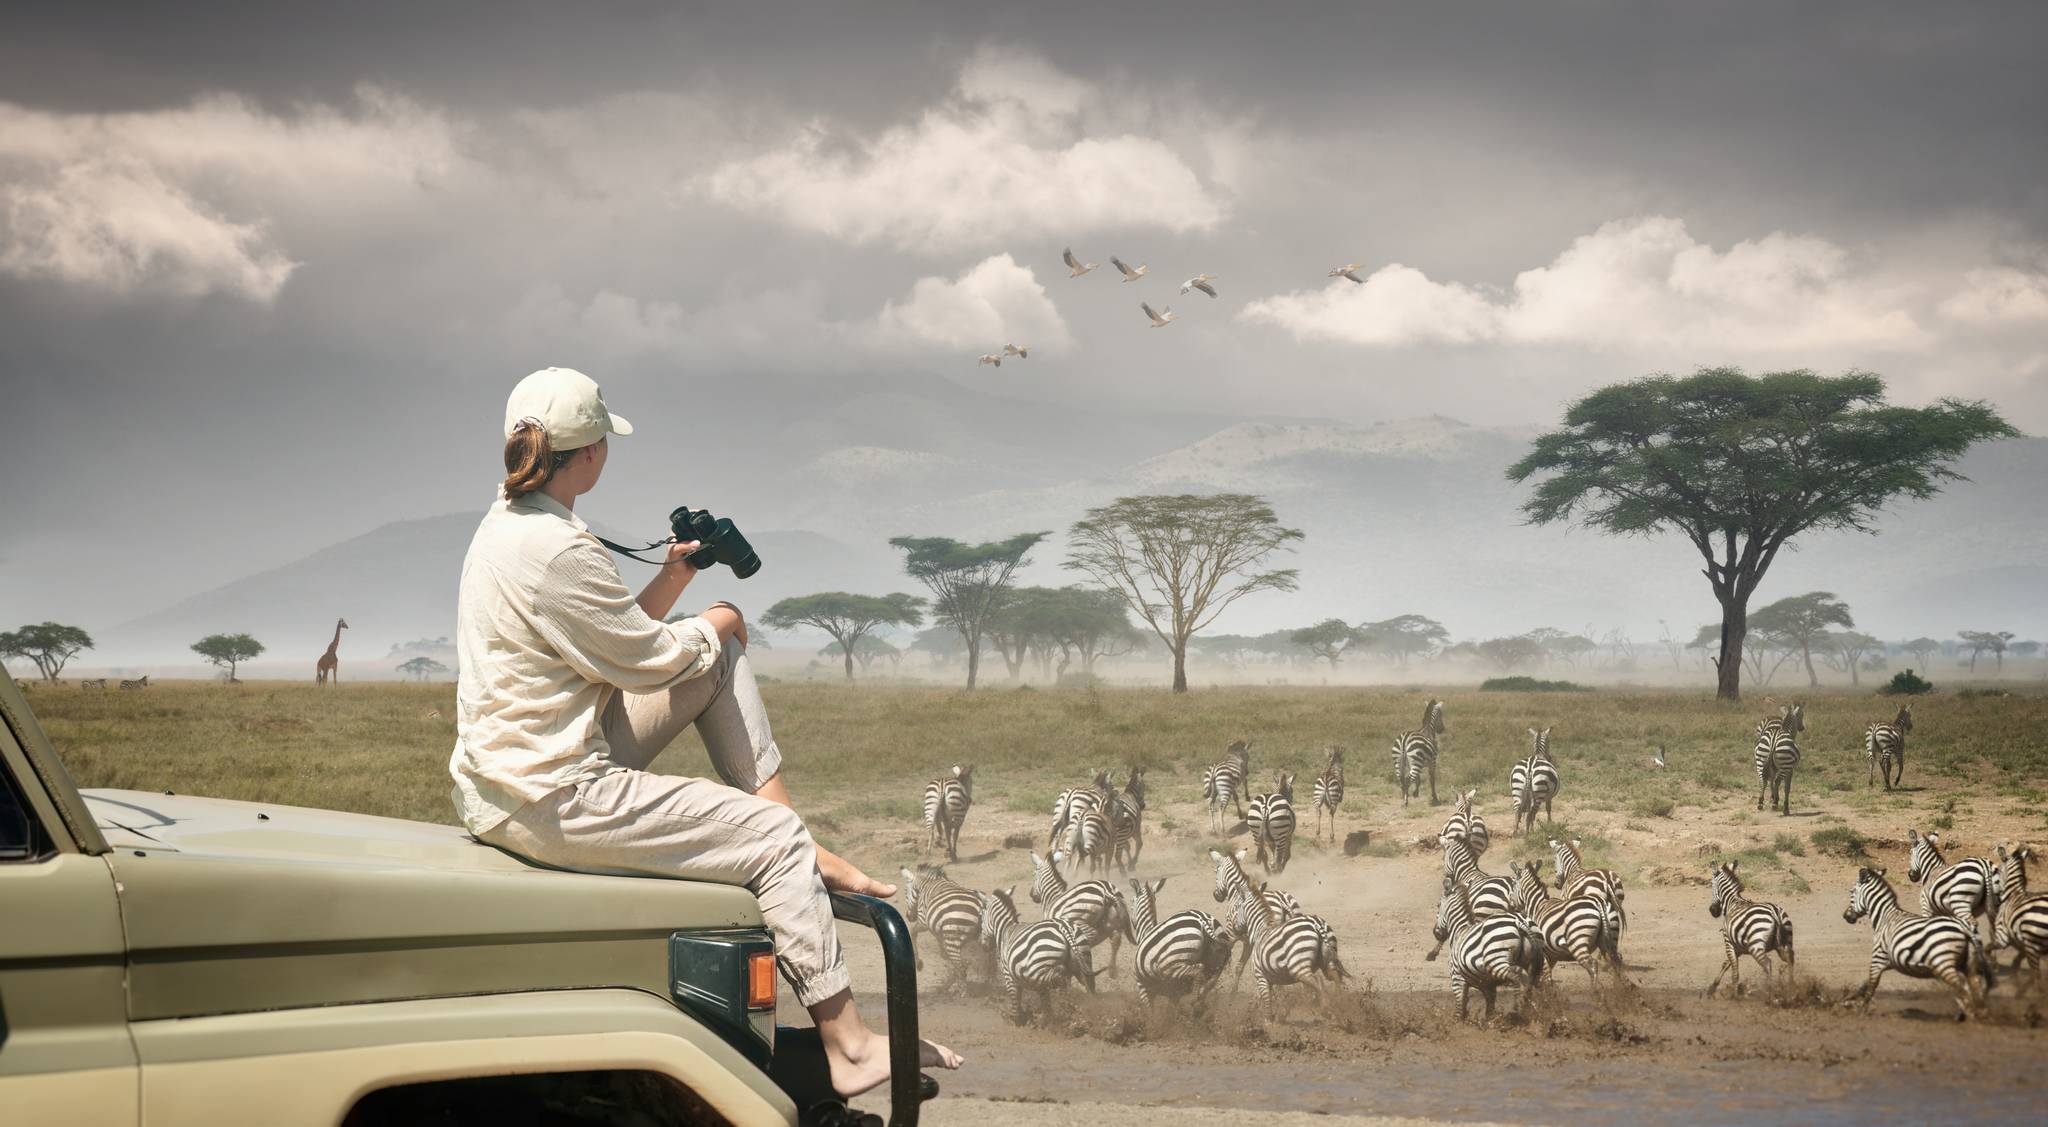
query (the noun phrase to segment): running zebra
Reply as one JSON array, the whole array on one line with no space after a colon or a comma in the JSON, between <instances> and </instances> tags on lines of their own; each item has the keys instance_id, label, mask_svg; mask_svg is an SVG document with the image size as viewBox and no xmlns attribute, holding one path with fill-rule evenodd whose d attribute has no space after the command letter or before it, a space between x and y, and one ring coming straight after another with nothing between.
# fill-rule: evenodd
<instances>
[{"instance_id":1,"label":"running zebra","mask_svg":"<svg viewBox=\"0 0 2048 1127\"><path fill-rule=\"evenodd\" d=\"M1803 703L1783 707L1778 718L1760 721L1757 726L1754 759L1755 770L1759 781L1758 811L1766 808L1766 791L1771 806L1780 808L1781 816L1789 816L1789 804L1792 775L1801 757L1796 744L1796 736L1803 731Z\"/></svg>"},{"instance_id":2,"label":"running zebra","mask_svg":"<svg viewBox=\"0 0 2048 1127\"><path fill-rule=\"evenodd\" d=\"M1514 914L1480 918L1473 915L1464 885L1453 883L1447 887L1440 901L1434 931L1437 944L1425 957L1432 962L1443 947L1449 944L1452 990L1461 1023L1468 1018L1470 993L1477 989L1487 1004L1483 1021L1490 1022L1494 1016L1497 987L1506 984L1519 990L1519 1008L1526 1010L1533 985L1543 974L1542 944L1525 920Z\"/></svg>"},{"instance_id":3,"label":"running zebra","mask_svg":"<svg viewBox=\"0 0 2048 1127\"><path fill-rule=\"evenodd\" d=\"M1091 880L1070 884L1057 868L1067 855L1058 852L1043 857L1034 851L1030 854L1034 876L1029 898L1042 907L1044 918L1065 920L1073 926L1083 945L1091 949L1105 941L1110 943L1109 965L1104 969L1114 977L1117 957L1123 938L1132 932L1128 907L1116 887L1106 880Z\"/></svg>"},{"instance_id":4,"label":"running zebra","mask_svg":"<svg viewBox=\"0 0 2048 1127\"><path fill-rule=\"evenodd\" d=\"M1515 914L1517 910L1514 879L1507 877L1491 876L1483 872L1464 843L1453 839L1442 843L1444 851L1444 868L1443 887L1446 893L1453 888L1463 888L1465 908L1476 918L1482 919ZM1445 941L1445 935L1438 935L1438 943L1428 954L1427 958L1434 959Z\"/></svg>"},{"instance_id":5,"label":"running zebra","mask_svg":"<svg viewBox=\"0 0 2048 1127\"><path fill-rule=\"evenodd\" d=\"M1454 810L1438 836L1440 844L1447 840L1456 840L1466 845L1473 857L1483 855L1491 841L1483 818L1473 809L1477 791L1469 789L1454 797Z\"/></svg>"},{"instance_id":6,"label":"running zebra","mask_svg":"<svg viewBox=\"0 0 2048 1127\"><path fill-rule=\"evenodd\" d=\"M1528 730L1533 742L1533 754L1516 762L1511 769L1510 792L1515 812L1515 834L1533 833L1538 805L1542 807L1546 822L1552 822L1551 803L1561 787L1559 774L1550 754L1550 726L1539 730L1533 727Z\"/></svg>"},{"instance_id":7,"label":"running zebra","mask_svg":"<svg viewBox=\"0 0 2048 1127\"><path fill-rule=\"evenodd\" d=\"M1255 914L1250 902L1255 898L1263 902L1267 913L1277 916L1304 915L1304 910L1298 900L1289 893L1253 883L1242 866L1247 850L1240 849L1233 854L1209 851L1216 868L1212 899L1219 903L1229 902L1232 906L1229 922L1230 931L1242 948L1233 989L1240 983L1254 953L1253 930Z\"/></svg>"},{"instance_id":8,"label":"running zebra","mask_svg":"<svg viewBox=\"0 0 2048 1127\"><path fill-rule=\"evenodd\" d=\"M1611 869L1592 869L1584 866L1581 853L1582 840L1575 838L1565 843L1552 838L1548 843L1553 851L1556 883L1562 896L1590 895L1614 907L1622 925L1626 926L1623 884L1617 872Z\"/></svg>"},{"instance_id":9,"label":"running zebra","mask_svg":"<svg viewBox=\"0 0 2048 1127\"><path fill-rule=\"evenodd\" d=\"M1091 783L1065 789L1056 797L1052 812L1052 826L1048 839L1048 847L1058 844L1063 834L1068 836L1070 844L1081 816L1086 809L1099 805L1114 793L1107 769L1096 770Z\"/></svg>"},{"instance_id":10,"label":"running zebra","mask_svg":"<svg viewBox=\"0 0 2048 1127\"><path fill-rule=\"evenodd\" d=\"M923 811L928 847L944 847L949 861L956 860L959 835L971 803L973 765L955 765L949 774L928 782L923 793Z\"/></svg>"},{"instance_id":11,"label":"running zebra","mask_svg":"<svg viewBox=\"0 0 2048 1127\"><path fill-rule=\"evenodd\" d=\"M1132 767L1122 792L1112 797L1108 806L1108 820L1112 839L1111 856L1120 870L1127 872L1136 865L1143 846L1143 816L1146 806L1144 777L1145 767Z\"/></svg>"},{"instance_id":12,"label":"running zebra","mask_svg":"<svg viewBox=\"0 0 2048 1127\"><path fill-rule=\"evenodd\" d=\"M1921 911L1926 914L1946 914L1962 921L1975 932L1977 914L1992 915L1990 894L1993 867L1990 861L1980 858L1969 858L1950 865L1940 852L1939 833L1920 834L1909 828L1908 879L1921 885Z\"/></svg>"},{"instance_id":13,"label":"running zebra","mask_svg":"<svg viewBox=\"0 0 2048 1127\"><path fill-rule=\"evenodd\" d=\"M1272 1014L1279 986L1303 983L1320 997L1322 980L1340 981L1346 976L1338 956L1336 936L1325 920L1302 912L1292 897L1253 883L1242 868L1243 850L1231 856L1211 851L1218 864L1216 896L1220 901L1227 894L1234 898L1233 931L1245 939L1246 959L1239 964L1239 982L1246 964L1253 968L1257 1001Z\"/></svg>"},{"instance_id":14,"label":"running zebra","mask_svg":"<svg viewBox=\"0 0 2048 1127\"><path fill-rule=\"evenodd\" d=\"M1243 801L1249 774L1249 762L1252 745L1248 740L1233 741L1223 759L1205 769L1203 776L1203 794L1210 813L1212 830L1220 833L1224 831L1224 810L1234 805L1240 821L1246 817Z\"/></svg>"},{"instance_id":15,"label":"running zebra","mask_svg":"<svg viewBox=\"0 0 2048 1127\"><path fill-rule=\"evenodd\" d=\"M1731 861L1710 865L1713 875L1708 911L1709 915L1720 919L1724 951L1724 965L1706 991L1708 997L1713 997L1723 977L1731 975L1737 997L1745 991L1740 980L1739 959L1746 956L1756 960L1768 988L1772 975L1770 956L1774 952L1782 953L1788 978L1794 971L1793 927L1789 916L1775 904L1747 899L1744 895L1744 886L1736 872L1738 861Z\"/></svg>"},{"instance_id":16,"label":"running zebra","mask_svg":"<svg viewBox=\"0 0 2048 1127\"><path fill-rule=\"evenodd\" d=\"M1620 973L1617 949L1619 919L1612 906L1586 894L1553 899L1540 874L1539 862L1510 862L1510 870L1517 875L1514 887L1518 911L1542 941L1545 963L1552 964L1568 961L1577 962L1587 973L1595 999L1601 994L1596 965L1604 960L1614 973Z\"/></svg>"},{"instance_id":17,"label":"running zebra","mask_svg":"<svg viewBox=\"0 0 2048 1127\"><path fill-rule=\"evenodd\" d=\"M1316 778L1313 785L1313 800L1318 817L1317 840L1321 840L1323 820L1327 813L1332 843L1336 842L1336 816L1344 795L1343 758L1344 748L1333 745L1325 748L1326 763L1323 770Z\"/></svg>"},{"instance_id":18,"label":"running zebra","mask_svg":"<svg viewBox=\"0 0 2048 1127\"><path fill-rule=\"evenodd\" d=\"M1993 984L1993 967L1974 930L1949 915L1913 915L1902 910L1882 868L1862 868L1852 889L1844 919L1851 924L1868 915L1873 928L1874 942L1866 981L1850 998L1860 997L1866 1010L1885 971L1896 970L1910 977L1939 979L1954 992L1960 1020L1967 1019L1982 999L1972 975L1982 974L1986 995Z\"/></svg>"},{"instance_id":19,"label":"running zebra","mask_svg":"<svg viewBox=\"0 0 2048 1127\"><path fill-rule=\"evenodd\" d=\"M1426 770L1429 782L1431 805L1438 804L1436 780L1440 738L1447 730L1444 724L1442 702L1434 697L1426 702L1420 728L1400 734L1393 743L1392 750L1397 781L1405 806L1411 796L1420 797L1423 774Z\"/></svg>"},{"instance_id":20,"label":"running zebra","mask_svg":"<svg viewBox=\"0 0 2048 1127\"><path fill-rule=\"evenodd\" d=\"M137 679L124 679L119 682L119 690L143 690L149 687L150 677L146 675Z\"/></svg>"},{"instance_id":21,"label":"running zebra","mask_svg":"<svg viewBox=\"0 0 2048 1127\"><path fill-rule=\"evenodd\" d=\"M1905 733L1912 730L1912 706L1908 704L1901 707L1891 723L1872 723L1866 728L1865 747L1870 770L1867 785L1874 786L1881 772L1886 791L1902 784L1905 752Z\"/></svg>"},{"instance_id":22,"label":"running zebra","mask_svg":"<svg viewBox=\"0 0 2048 1127\"><path fill-rule=\"evenodd\" d=\"M1292 800L1293 773L1282 771L1274 775L1275 792L1252 796L1246 818L1262 869L1269 872L1284 872L1291 854L1291 847L1296 821ZM1269 863L1268 852L1270 846L1272 856Z\"/></svg>"},{"instance_id":23,"label":"running zebra","mask_svg":"<svg viewBox=\"0 0 2048 1127\"><path fill-rule=\"evenodd\" d=\"M84 679L79 682L82 691L97 691L104 692L107 688L107 678L96 678L94 679Z\"/></svg>"},{"instance_id":24,"label":"running zebra","mask_svg":"<svg viewBox=\"0 0 2048 1127\"><path fill-rule=\"evenodd\" d=\"M1131 881L1131 909L1134 938L1134 979L1138 1003L1148 1006L1155 997L1175 1002L1193 992L1197 1012L1229 965L1237 939L1227 924L1208 913L1195 910L1181 911L1159 922L1156 918L1156 897L1167 878L1151 882Z\"/></svg>"},{"instance_id":25,"label":"running zebra","mask_svg":"<svg viewBox=\"0 0 2048 1127\"><path fill-rule=\"evenodd\" d=\"M906 889L906 918L913 940L920 930L930 933L937 943L948 974L940 989L948 989L957 983L964 984L968 967L978 954L977 943L982 936L984 921L984 902L982 894L954 882L941 871L927 870L921 874L905 868L900 870Z\"/></svg>"},{"instance_id":26,"label":"running zebra","mask_svg":"<svg viewBox=\"0 0 2048 1127\"><path fill-rule=\"evenodd\" d=\"M1999 846L2000 899L1994 918L1992 949L2011 947L2016 954L2012 970L2027 969L2037 991L2043 986L2043 956L2048 953L2048 893L2028 892L2025 864L2034 854L2030 846L2007 843Z\"/></svg>"},{"instance_id":27,"label":"running zebra","mask_svg":"<svg viewBox=\"0 0 2048 1127\"><path fill-rule=\"evenodd\" d=\"M992 892L983 919L983 938L996 953L996 975L1004 995L1009 1020L1020 1024L1026 1019L1022 991L1027 988L1038 992L1041 1012L1050 1014L1051 992L1077 980L1092 994L1097 973L1089 964L1087 947L1083 945L1072 923L1049 918L1028 924L1022 923L1013 902L1014 888Z\"/></svg>"}]
</instances>

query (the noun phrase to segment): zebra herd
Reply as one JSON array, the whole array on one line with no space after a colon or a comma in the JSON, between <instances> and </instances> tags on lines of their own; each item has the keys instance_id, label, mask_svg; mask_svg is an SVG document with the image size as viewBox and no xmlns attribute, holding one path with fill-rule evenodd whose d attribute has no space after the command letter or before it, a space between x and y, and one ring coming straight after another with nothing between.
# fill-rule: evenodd
<instances>
[{"instance_id":1,"label":"zebra herd","mask_svg":"<svg viewBox=\"0 0 2048 1127\"><path fill-rule=\"evenodd\" d=\"M148 689L150 682L150 677L146 675L135 679L123 679L118 681L119 689L130 691ZM82 692L105 691L108 686L108 678L80 679L78 686ZM32 689L36 683L15 679L15 686L25 693ZM52 683L61 687L66 682L59 680Z\"/></svg>"}]
</instances>

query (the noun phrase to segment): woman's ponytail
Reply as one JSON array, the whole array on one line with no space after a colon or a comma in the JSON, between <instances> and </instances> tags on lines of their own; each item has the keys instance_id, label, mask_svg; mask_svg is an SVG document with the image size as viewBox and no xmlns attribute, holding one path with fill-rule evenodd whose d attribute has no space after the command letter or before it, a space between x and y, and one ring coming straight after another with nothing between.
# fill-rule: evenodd
<instances>
[{"instance_id":1,"label":"woman's ponytail","mask_svg":"<svg viewBox=\"0 0 2048 1127\"><path fill-rule=\"evenodd\" d=\"M502 491L508 499L516 500L545 486L556 471L573 457L575 451L554 452L543 424L537 419L528 417L520 420L507 440L504 451L504 462L507 472Z\"/></svg>"}]
</instances>

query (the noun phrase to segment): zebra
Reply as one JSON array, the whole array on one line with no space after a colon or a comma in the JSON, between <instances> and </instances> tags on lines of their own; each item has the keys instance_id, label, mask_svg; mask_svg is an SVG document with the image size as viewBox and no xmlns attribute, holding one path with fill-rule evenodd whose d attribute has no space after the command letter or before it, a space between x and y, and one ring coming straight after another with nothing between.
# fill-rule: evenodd
<instances>
[{"instance_id":1,"label":"zebra","mask_svg":"<svg viewBox=\"0 0 2048 1127\"><path fill-rule=\"evenodd\" d=\"M1724 977L1732 974L1735 991L1738 997L1745 991L1740 980L1739 959L1746 956L1756 960L1768 988L1772 978L1771 953L1782 953L1788 980L1794 970L1793 925L1788 915L1775 904L1747 899L1744 895L1744 886L1736 871L1739 862L1732 860L1709 865L1713 875L1708 913L1720 919L1724 952L1724 964L1705 993L1711 999Z\"/></svg>"},{"instance_id":2,"label":"zebra","mask_svg":"<svg viewBox=\"0 0 2048 1127\"><path fill-rule=\"evenodd\" d=\"M1920 834L1909 828L1908 879L1921 885L1921 910L1923 914L1948 914L1962 921L1975 932L1977 914L1992 915L1990 888L1994 866L1983 858L1968 858L1949 865L1940 851L1939 833Z\"/></svg>"},{"instance_id":3,"label":"zebra","mask_svg":"<svg viewBox=\"0 0 2048 1127\"><path fill-rule=\"evenodd\" d=\"M1440 901L1434 931L1437 944L1425 957L1432 962L1444 946L1449 944L1452 989L1461 1023L1468 1018L1470 993L1477 989L1487 1003L1483 1021L1490 1022L1494 1015L1497 988L1505 983L1519 989L1519 1009L1527 1009L1533 984L1543 973L1543 948L1540 938L1532 934L1529 923L1515 914L1478 918L1472 913L1464 884L1449 883Z\"/></svg>"},{"instance_id":4,"label":"zebra","mask_svg":"<svg viewBox=\"0 0 2048 1127\"><path fill-rule=\"evenodd\" d=\"M1242 948L1233 989L1241 982L1245 969L1250 965L1254 952L1254 924L1258 914L1253 912L1251 902L1255 899L1264 903L1265 914L1280 917L1306 914L1300 902L1289 893L1253 883L1243 868L1243 861L1247 851L1241 849L1230 855L1211 849L1210 854L1215 864L1213 899L1219 903L1229 902L1232 906L1229 925L1233 935Z\"/></svg>"},{"instance_id":5,"label":"zebra","mask_svg":"<svg viewBox=\"0 0 2048 1127\"><path fill-rule=\"evenodd\" d=\"M1438 804L1436 777L1440 737L1447 731L1443 719L1443 703L1434 697L1426 702L1420 728L1400 734L1394 742L1392 750L1397 780L1405 806L1411 796L1420 797L1423 772L1427 771L1432 805Z\"/></svg>"},{"instance_id":6,"label":"zebra","mask_svg":"<svg viewBox=\"0 0 2048 1127\"><path fill-rule=\"evenodd\" d=\"M1439 835L1439 844L1447 840L1455 840L1464 844L1475 858L1483 854L1491 841L1483 818L1473 809L1477 791L1469 789L1454 797L1454 809Z\"/></svg>"},{"instance_id":7,"label":"zebra","mask_svg":"<svg viewBox=\"0 0 2048 1127\"><path fill-rule=\"evenodd\" d=\"M1065 920L1073 925L1083 945L1091 949L1105 941L1110 943L1109 965L1104 969L1114 977L1117 956L1122 942L1132 931L1128 907L1117 888L1106 880L1092 880L1069 884L1057 868L1067 855L1056 852L1044 857L1033 851L1031 855L1034 879L1029 895L1033 902L1042 906L1044 918Z\"/></svg>"},{"instance_id":8,"label":"zebra","mask_svg":"<svg viewBox=\"0 0 2048 1127\"><path fill-rule=\"evenodd\" d=\"M1239 967L1239 982L1246 964L1253 968L1257 1001L1272 1013L1278 986L1300 983L1308 986L1320 997L1322 980L1340 981L1347 976L1339 959L1335 934L1326 921L1302 911L1293 897L1254 884L1242 869L1243 850L1231 856L1211 851L1217 862L1216 898L1235 897L1232 930L1246 941L1246 957Z\"/></svg>"},{"instance_id":9,"label":"zebra","mask_svg":"<svg viewBox=\"0 0 2048 1127\"><path fill-rule=\"evenodd\" d=\"M1533 743L1533 754L1515 762L1511 769L1510 793L1515 809L1515 835L1534 831L1537 806L1542 806L1546 822L1552 821L1551 802L1562 786L1559 773L1550 756L1549 745L1550 728L1537 729L1529 728Z\"/></svg>"},{"instance_id":10,"label":"zebra","mask_svg":"<svg viewBox=\"0 0 2048 1127\"><path fill-rule=\"evenodd\" d=\"M944 846L948 860L957 860L957 847L960 831L971 803L973 765L954 765L949 775L939 777L927 783L923 796L923 811L928 847Z\"/></svg>"},{"instance_id":11,"label":"zebra","mask_svg":"<svg viewBox=\"0 0 2048 1127\"><path fill-rule=\"evenodd\" d=\"M97 691L104 692L107 688L107 678L96 678L94 679L84 679L79 682L81 691Z\"/></svg>"},{"instance_id":12,"label":"zebra","mask_svg":"<svg viewBox=\"0 0 2048 1127\"><path fill-rule=\"evenodd\" d=\"M1444 842L1444 866L1443 887L1446 893L1453 888L1463 888L1465 908L1476 918L1482 919L1516 914L1515 883L1510 877L1490 876L1479 868L1469 849L1461 841L1452 840ZM1427 957L1434 960L1446 938L1439 934L1437 946L1431 949Z\"/></svg>"},{"instance_id":13,"label":"zebra","mask_svg":"<svg viewBox=\"0 0 2048 1127\"><path fill-rule=\"evenodd\" d=\"M1866 981L1850 998L1860 998L1866 1011L1884 972L1893 969L1914 978L1938 978L1954 992L1962 1021L1982 1002L1971 975L1982 974L1986 995L1994 983L1992 965L1975 931L1950 915L1911 915L1902 909L1883 869L1861 868L1843 917L1851 925L1867 915L1872 923L1874 940Z\"/></svg>"},{"instance_id":14,"label":"zebra","mask_svg":"<svg viewBox=\"0 0 2048 1127\"><path fill-rule=\"evenodd\" d=\"M1120 869L1127 872L1136 865L1143 846L1143 816L1146 806L1144 775L1145 767L1132 767L1122 792L1112 797L1108 805L1108 820L1112 838L1111 857Z\"/></svg>"},{"instance_id":15,"label":"zebra","mask_svg":"<svg viewBox=\"0 0 2048 1127\"><path fill-rule=\"evenodd\" d=\"M1586 970L1596 1000L1601 993L1595 964L1604 960L1611 969L1620 974L1617 946L1618 918L1612 906L1586 894L1552 899L1541 877L1539 862L1510 862L1510 871L1516 874L1514 889L1518 911L1542 941L1546 965L1572 960Z\"/></svg>"},{"instance_id":16,"label":"zebra","mask_svg":"<svg viewBox=\"0 0 2048 1127\"><path fill-rule=\"evenodd\" d=\"M937 942L948 974L940 989L947 989L957 982L964 983L971 953L975 953L984 925L984 900L982 894L954 882L941 871L927 870L922 876L907 868L902 868L906 891L906 917L913 939L919 930L929 932Z\"/></svg>"},{"instance_id":17,"label":"zebra","mask_svg":"<svg viewBox=\"0 0 2048 1127\"><path fill-rule=\"evenodd\" d=\"M2037 991L2043 986L2043 955L2048 953L2048 893L2032 893L2027 890L2025 863L2034 855L2030 846L2006 843L1999 846L2001 884L1998 906L1994 914L1993 939L1989 949L2011 946L2015 953L2013 971L2026 967Z\"/></svg>"},{"instance_id":18,"label":"zebra","mask_svg":"<svg viewBox=\"0 0 2048 1127\"><path fill-rule=\"evenodd\" d=\"M1234 805L1241 821L1246 817L1243 801L1245 787L1249 777L1249 765L1252 743L1248 740L1233 741L1224 758L1203 771L1203 794L1209 810L1212 829L1220 833L1224 830L1224 809Z\"/></svg>"},{"instance_id":19,"label":"zebra","mask_svg":"<svg viewBox=\"0 0 2048 1127\"><path fill-rule=\"evenodd\" d=\"M149 687L150 677L146 675L137 679L124 679L119 681L119 689L124 690L143 690Z\"/></svg>"},{"instance_id":20,"label":"zebra","mask_svg":"<svg viewBox=\"0 0 2048 1127\"><path fill-rule=\"evenodd\" d=\"M1323 819L1327 813L1332 843L1336 841L1336 815L1344 796L1343 758L1344 748L1333 745L1325 748L1325 767L1315 780L1313 786L1313 800L1318 817L1317 838L1321 840Z\"/></svg>"},{"instance_id":21,"label":"zebra","mask_svg":"<svg viewBox=\"0 0 2048 1127\"><path fill-rule=\"evenodd\" d=\"M1022 991L1027 987L1039 993L1041 1012L1050 1013L1051 991L1078 979L1091 994L1098 972L1089 965L1088 952L1072 923L1050 918L1027 924L1021 922L1014 905L1013 888L993 891L983 917L983 938L996 951L996 974L1005 998L1009 1020L1020 1024L1026 1019Z\"/></svg>"},{"instance_id":22,"label":"zebra","mask_svg":"<svg viewBox=\"0 0 2048 1127\"><path fill-rule=\"evenodd\" d=\"M1892 723L1872 723L1866 728L1865 747L1870 769L1867 785L1874 786L1880 771L1883 775L1885 789L1890 790L1902 783L1905 752L1905 733L1912 730L1912 705L1901 706Z\"/></svg>"},{"instance_id":23,"label":"zebra","mask_svg":"<svg viewBox=\"0 0 2048 1127\"><path fill-rule=\"evenodd\" d=\"M1134 940L1134 988L1140 1005L1149 1005L1153 997L1177 1001L1191 992L1195 994L1195 1005L1198 1011L1230 963L1237 940L1229 925L1208 913L1195 910L1178 912L1162 921L1156 921L1156 897L1167 878L1149 882L1131 880L1131 910Z\"/></svg>"},{"instance_id":24,"label":"zebra","mask_svg":"<svg viewBox=\"0 0 2048 1127\"><path fill-rule=\"evenodd\" d=\"M1071 826L1069 839L1071 852L1080 861L1086 864L1091 872L1105 872L1113 858L1114 841L1108 812L1102 804L1095 804L1083 809Z\"/></svg>"},{"instance_id":25,"label":"zebra","mask_svg":"<svg viewBox=\"0 0 2048 1127\"><path fill-rule=\"evenodd\" d=\"M1048 839L1048 847L1058 843L1063 832L1071 837L1082 813L1087 808L1098 805L1114 792L1109 781L1109 770L1096 770L1091 783L1065 789L1056 797L1052 812L1053 823Z\"/></svg>"},{"instance_id":26,"label":"zebra","mask_svg":"<svg viewBox=\"0 0 2048 1127\"><path fill-rule=\"evenodd\" d=\"M1801 757L1795 738L1803 729L1803 702L1782 708L1779 718L1760 721L1756 728L1754 763L1759 785L1758 811L1766 808L1766 791L1771 805L1780 808L1781 816L1788 816L1792 775Z\"/></svg>"},{"instance_id":27,"label":"zebra","mask_svg":"<svg viewBox=\"0 0 2048 1127\"><path fill-rule=\"evenodd\" d=\"M1614 907L1622 927L1626 927L1625 896L1621 878L1614 870L1585 868L1581 855L1582 841L1576 838L1565 843L1552 838L1548 843L1553 851L1556 882L1562 896L1590 895Z\"/></svg>"},{"instance_id":28,"label":"zebra","mask_svg":"<svg viewBox=\"0 0 2048 1127\"><path fill-rule=\"evenodd\" d=\"M1252 796L1246 818L1262 869L1271 872L1284 872L1289 859L1296 820L1292 802L1293 773L1282 771L1274 775L1275 792ZM1268 859L1269 845L1272 852L1271 863Z\"/></svg>"}]
</instances>

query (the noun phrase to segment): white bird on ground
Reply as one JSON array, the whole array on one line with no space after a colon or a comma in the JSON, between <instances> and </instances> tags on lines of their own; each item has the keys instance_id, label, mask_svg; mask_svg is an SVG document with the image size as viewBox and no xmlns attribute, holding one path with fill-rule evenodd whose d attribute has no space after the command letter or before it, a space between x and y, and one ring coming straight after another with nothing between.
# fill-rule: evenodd
<instances>
[{"instance_id":1,"label":"white bird on ground","mask_svg":"<svg viewBox=\"0 0 2048 1127\"><path fill-rule=\"evenodd\" d=\"M1003 356L1007 357L1013 355L1021 359L1028 358L1029 351L1028 346L1021 347L1013 343L1006 343L1003 349Z\"/></svg>"},{"instance_id":2,"label":"white bird on ground","mask_svg":"<svg viewBox=\"0 0 2048 1127\"><path fill-rule=\"evenodd\" d=\"M1100 263L1092 262L1084 263L1077 259L1069 247L1063 253L1063 260L1070 270L1070 277L1079 277L1098 267Z\"/></svg>"},{"instance_id":3,"label":"white bird on ground","mask_svg":"<svg viewBox=\"0 0 2048 1127\"><path fill-rule=\"evenodd\" d=\"M979 363L985 365L993 365L999 368L1002 362L1003 356L994 354L984 354L979 357Z\"/></svg>"},{"instance_id":4,"label":"white bird on ground","mask_svg":"<svg viewBox=\"0 0 2048 1127\"><path fill-rule=\"evenodd\" d=\"M1659 744L1653 758L1653 765L1657 768L1661 769L1666 768L1667 765L1664 757L1665 753L1665 745Z\"/></svg>"},{"instance_id":5,"label":"white bird on ground","mask_svg":"<svg viewBox=\"0 0 2048 1127\"><path fill-rule=\"evenodd\" d=\"M1146 265L1142 264L1134 268L1127 264L1116 256L1112 256L1111 262L1123 275L1123 282L1134 281L1146 274L1150 268Z\"/></svg>"},{"instance_id":6,"label":"white bird on ground","mask_svg":"<svg viewBox=\"0 0 2048 1127\"><path fill-rule=\"evenodd\" d=\"M1364 268L1363 264L1352 263L1329 270L1326 275L1331 278L1342 277L1356 283L1363 284L1363 279L1358 276L1356 272Z\"/></svg>"},{"instance_id":7,"label":"white bird on ground","mask_svg":"<svg viewBox=\"0 0 2048 1127\"><path fill-rule=\"evenodd\" d=\"M1164 312L1156 312L1146 303L1141 302L1141 308L1150 319L1153 327L1164 327L1171 322L1178 319L1176 314L1172 311L1170 306L1165 307Z\"/></svg>"},{"instance_id":8,"label":"white bird on ground","mask_svg":"<svg viewBox=\"0 0 2048 1127\"><path fill-rule=\"evenodd\" d=\"M1216 291L1211 284L1216 279L1216 275L1203 273L1185 281L1180 288L1180 293L1184 295L1192 289L1198 289L1214 298L1218 296Z\"/></svg>"}]
</instances>

